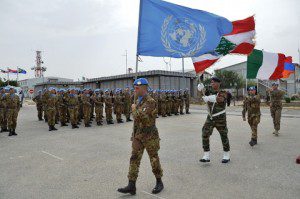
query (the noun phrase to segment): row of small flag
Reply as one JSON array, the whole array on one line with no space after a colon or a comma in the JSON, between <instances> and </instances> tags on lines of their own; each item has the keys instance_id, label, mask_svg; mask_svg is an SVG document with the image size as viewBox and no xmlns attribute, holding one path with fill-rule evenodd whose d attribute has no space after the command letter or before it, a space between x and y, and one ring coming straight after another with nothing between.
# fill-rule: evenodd
<instances>
[{"instance_id":1,"label":"row of small flag","mask_svg":"<svg viewBox=\"0 0 300 199\"><path fill-rule=\"evenodd\" d=\"M27 72L27 71L21 68L17 68L16 70L8 68L7 70L0 69L0 72L3 73L7 73L22 74L26 74Z\"/></svg>"}]
</instances>

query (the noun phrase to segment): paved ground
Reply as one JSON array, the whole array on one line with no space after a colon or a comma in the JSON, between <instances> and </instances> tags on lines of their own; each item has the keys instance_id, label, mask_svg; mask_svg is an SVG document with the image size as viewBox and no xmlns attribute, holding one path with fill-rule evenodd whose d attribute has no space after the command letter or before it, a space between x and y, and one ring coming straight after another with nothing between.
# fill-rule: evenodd
<instances>
[{"instance_id":1,"label":"paved ground","mask_svg":"<svg viewBox=\"0 0 300 199\"><path fill-rule=\"evenodd\" d=\"M249 147L250 129L247 123L242 121L239 108L228 108L228 117L229 135L231 144L232 160L230 164L224 166L220 163L222 152L220 138L216 130L211 138L212 160L210 164L201 164L198 160L202 156L201 141L201 128L205 119L205 107L193 106L192 115L176 116L158 119L158 126L161 137L161 148L160 153L164 174L165 190L157 197L162 198L270 198L300 198L300 166L295 163L296 156L300 155L299 111L284 111L287 117L283 117L281 135L275 138L272 134L272 122L267 109L263 111L262 121L259 127L259 145L253 148ZM0 199L7 199L47 198L52 199L65 198L69 199L110 198L131 198L117 193L115 189L128 183L126 178L130 153L130 138L132 123L110 126L83 128L72 130L68 127L60 128L56 133L48 132L46 123L37 121L35 107L26 105L20 112L18 130L19 136L10 138L4 133L0 134ZM157 198L149 194L154 185L155 180L152 174L148 157L144 156L140 171L140 177L137 183L138 193L133 198Z\"/></svg>"}]
</instances>

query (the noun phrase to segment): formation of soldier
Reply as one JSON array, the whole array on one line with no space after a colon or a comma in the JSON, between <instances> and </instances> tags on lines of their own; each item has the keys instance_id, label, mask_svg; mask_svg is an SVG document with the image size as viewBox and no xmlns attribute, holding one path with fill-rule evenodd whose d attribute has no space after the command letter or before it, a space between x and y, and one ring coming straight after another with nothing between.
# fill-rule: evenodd
<instances>
[{"instance_id":1,"label":"formation of soldier","mask_svg":"<svg viewBox=\"0 0 300 199\"><path fill-rule=\"evenodd\" d=\"M108 125L114 124L113 114L115 114L117 123L123 123L122 115L126 117L126 122L131 122L131 106L134 102L134 90L129 88L123 89L118 88L113 90L107 89L104 90L100 89L84 89L82 90L73 88L67 89L57 89L53 87L42 91L38 91L37 95L33 98L36 104L39 120L47 122L49 127L49 131L54 131L58 129L54 126L60 123L61 127L71 124L72 129L79 128L79 125L83 122L85 127L90 127L94 118L98 126L103 125L105 119ZM167 117L168 116L183 114L190 114L189 110L190 100L190 95L188 90L155 90L149 89L149 95L155 99L157 111L157 116Z\"/></svg>"},{"instance_id":2,"label":"formation of soldier","mask_svg":"<svg viewBox=\"0 0 300 199\"><path fill-rule=\"evenodd\" d=\"M20 108L20 101L19 97L16 93L16 90L12 87L8 86L4 88L0 88L0 117L1 133L4 132L9 132L8 136L17 136L17 134L15 130L17 126L17 121L18 115Z\"/></svg>"}]
</instances>

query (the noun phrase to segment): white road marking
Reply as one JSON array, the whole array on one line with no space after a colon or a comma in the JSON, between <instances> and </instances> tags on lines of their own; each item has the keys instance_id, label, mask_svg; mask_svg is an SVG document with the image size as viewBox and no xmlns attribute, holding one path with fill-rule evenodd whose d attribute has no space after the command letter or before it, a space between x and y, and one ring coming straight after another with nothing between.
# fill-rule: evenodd
<instances>
[{"instance_id":1,"label":"white road marking","mask_svg":"<svg viewBox=\"0 0 300 199\"><path fill-rule=\"evenodd\" d=\"M167 198L160 197L156 195L149 193L145 191L141 191L141 192L149 195L156 198L162 199L166 199Z\"/></svg>"},{"instance_id":2,"label":"white road marking","mask_svg":"<svg viewBox=\"0 0 300 199\"><path fill-rule=\"evenodd\" d=\"M42 153L44 153L57 159L62 160L63 160L63 159L59 157L45 151L42 151Z\"/></svg>"}]
</instances>

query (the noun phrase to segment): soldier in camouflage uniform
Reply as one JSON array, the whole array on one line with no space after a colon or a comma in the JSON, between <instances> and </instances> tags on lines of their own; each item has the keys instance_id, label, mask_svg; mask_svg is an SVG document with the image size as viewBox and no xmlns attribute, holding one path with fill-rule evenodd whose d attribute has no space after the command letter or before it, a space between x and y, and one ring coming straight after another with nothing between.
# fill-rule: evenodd
<instances>
[{"instance_id":1,"label":"soldier in camouflage uniform","mask_svg":"<svg viewBox=\"0 0 300 199\"><path fill-rule=\"evenodd\" d=\"M93 98L93 101L95 105L96 121L98 126L103 125L103 105L104 101L103 96L103 92L99 89L95 89L95 90L92 100Z\"/></svg>"},{"instance_id":2,"label":"soldier in camouflage uniform","mask_svg":"<svg viewBox=\"0 0 300 199\"><path fill-rule=\"evenodd\" d=\"M107 124L114 124L112 114L113 102L113 98L110 94L108 88L105 92L104 98L105 106L105 111Z\"/></svg>"},{"instance_id":3,"label":"soldier in camouflage uniform","mask_svg":"<svg viewBox=\"0 0 300 199\"><path fill-rule=\"evenodd\" d=\"M120 116L122 116L123 108L123 96L121 95L121 91L122 90L118 89L117 88L114 100L114 112L116 115L117 124L118 123L123 123L122 117Z\"/></svg>"},{"instance_id":4,"label":"soldier in camouflage uniform","mask_svg":"<svg viewBox=\"0 0 300 199\"><path fill-rule=\"evenodd\" d=\"M161 111L161 115L162 117L166 117L167 116L166 111L166 95L165 91L161 91L159 98L160 105Z\"/></svg>"},{"instance_id":5,"label":"soldier in camouflage uniform","mask_svg":"<svg viewBox=\"0 0 300 199\"><path fill-rule=\"evenodd\" d=\"M33 99L33 100L36 104L37 111L38 113L38 117L39 121L42 121L43 119L43 110L42 95L42 91L40 91L42 90L38 91L38 95L36 95Z\"/></svg>"},{"instance_id":6,"label":"soldier in camouflage uniform","mask_svg":"<svg viewBox=\"0 0 300 199\"><path fill-rule=\"evenodd\" d=\"M15 131L17 125L17 121L18 113L20 109L20 101L19 96L15 94L16 92L16 90L12 87L10 87L9 90L9 94L7 94L5 98L7 111L7 118L8 124L9 136L16 136L17 134Z\"/></svg>"},{"instance_id":7,"label":"soldier in camouflage uniform","mask_svg":"<svg viewBox=\"0 0 300 199\"><path fill-rule=\"evenodd\" d=\"M7 123L4 122L4 119L5 121L7 111L6 110L6 99L5 101L6 96L5 89L3 88L1 88L0 95L0 118L1 132L6 132L8 131L7 127Z\"/></svg>"},{"instance_id":8,"label":"soldier in camouflage uniform","mask_svg":"<svg viewBox=\"0 0 300 199\"><path fill-rule=\"evenodd\" d=\"M260 109L260 104L261 102L259 94L256 94L256 88L254 87L250 87L249 90L249 96L245 97L243 104L243 110L242 112L243 120L246 121L246 114L248 111L248 122L251 128L252 132L252 135L250 143L249 141L250 146L253 146L257 144L257 131L258 125L260 122L260 118L261 114Z\"/></svg>"},{"instance_id":9,"label":"soldier in camouflage uniform","mask_svg":"<svg viewBox=\"0 0 300 199\"><path fill-rule=\"evenodd\" d=\"M57 96L58 98L58 107L59 117L61 124L62 128L64 126L69 126L66 124L67 120L67 113L68 109L67 105L67 101L64 89L60 89Z\"/></svg>"},{"instance_id":10,"label":"soldier in camouflage uniform","mask_svg":"<svg viewBox=\"0 0 300 199\"><path fill-rule=\"evenodd\" d=\"M184 113L183 114L184 106L184 100L185 102L184 97L181 90L179 91L178 92L179 97L178 95L179 102L179 104L178 102L179 106L180 114L183 115Z\"/></svg>"},{"instance_id":11,"label":"soldier in camouflage uniform","mask_svg":"<svg viewBox=\"0 0 300 199\"><path fill-rule=\"evenodd\" d=\"M270 110L273 121L275 131L272 133L276 136L280 135L279 134L280 126L281 115L282 107L282 100L285 93L285 92L278 89L278 83L274 83L272 84L272 88L273 89L269 90L270 94Z\"/></svg>"},{"instance_id":12,"label":"soldier in camouflage uniform","mask_svg":"<svg viewBox=\"0 0 300 199\"><path fill-rule=\"evenodd\" d=\"M132 121L130 117L131 109L131 104L132 106L131 100L131 96L130 91L128 86L125 90L124 95L124 114L126 118L126 122L128 122Z\"/></svg>"},{"instance_id":13,"label":"soldier in camouflage uniform","mask_svg":"<svg viewBox=\"0 0 300 199\"><path fill-rule=\"evenodd\" d=\"M57 101L58 101L55 88L51 87L50 89L49 87L49 95L47 99L47 117L48 121L49 131L58 130L55 127L56 113Z\"/></svg>"},{"instance_id":14,"label":"soldier in camouflage uniform","mask_svg":"<svg viewBox=\"0 0 300 199\"><path fill-rule=\"evenodd\" d=\"M90 96L89 91L89 90L85 89L83 90L83 94L81 94L81 98L83 106L83 110L84 120L85 127L91 127L90 122L91 112L90 114L91 110Z\"/></svg>"},{"instance_id":15,"label":"soldier in camouflage uniform","mask_svg":"<svg viewBox=\"0 0 300 199\"><path fill-rule=\"evenodd\" d=\"M172 97L169 89L166 93L166 112L168 116L171 116L172 110Z\"/></svg>"},{"instance_id":16,"label":"soldier in camouflage uniform","mask_svg":"<svg viewBox=\"0 0 300 199\"><path fill-rule=\"evenodd\" d=\"M80 123L84 117L83 110L82 94L82 91L79 89L76 90L78 97L78 99L79 103L77 107L77 112L78 124L80 124Z\"/></svg>"},{"instance_id":17,"label":"soldier in camouflage uniform","mask_svg":"<svg viewBox=\"0 0 300 199\"><path fill-rule=\"evenodd\" d=\"M132 141L132 154L130 159L130 163L128 176L129 182L127 187L117 189L119 192L124 193L136 194L136 188L135 184L137 179L141 160L145 149L149 156L152 168L152 171L156 178L156 185L152 191L153 194L156 194L162 191L164 187L161 177L163 176L163 171L160 164L160 160L158 154L160 147L160 140L158 132L156 125L156 112L157 112L155 100L147 93L148 82L145 78L141 78L134 81L137 99L136 103L132 105L132 112L134 120L133 134L131 139Z\"/></svg>"},{"instance_id":18,"label":"soldier in camouflage uniform","mask_svg":"<svg viewBox=\"0 0 300 199\"><path fill-rule=\"evenodd\" d=\"M47 115L47 101L49 97L50 93L49 90L45 89L44 90L42 96L42 102L43 106L44 118L45 122L48 122Z\"/></svg>"},{"instance_id":19,"label":"soldier in camouflage uniform","mask_svg":"<svg viewBox=\"0 0 300 199\"><path fill-rule=\"evenodd\" d=\"M220 89L220 83L221 83L220 79L216 77L211 77L211 85L212 89L206 91L203 100L207 103L208 109L208 115L205 123L202 129L202 142L204 151L204 155L200 162L210 162L210 153L209 155L210 147L210 142L209 140L214 128L216 128L220 134L222 142L224 152L223 156L222 163L228 163L230 160L230 147L229 143L226 116L226 100L227 92Z\"/></svg>"},{"instance_id":20,"label":"soldier in camouflage uniform","mask_svg":"<svg viewBox=\"0 0 300 199\"><path fill-rule=\"evenodd\" d=\"M189 110L190 104L190 95L188 90L187 88L184 92L184 96L185 106L186 114L190 114Z\"/></svg>"},{"instance_id":21,"label":"soldier in camouflage uniform","mask_svg":"<svg viewBox=\"0 0 300 199\"><path fill-rule=\"evenodd\" d=\"M67 103L68 111L70 115L70 120L72 128L72 129L79 128L78 125L78 115L79 117L78 110L79 104L78 95L76 93L75 89L71 88L73 89L70 89L70 93L68 94L66 100L67 98Z\"/></svg>"}]
</instances>

